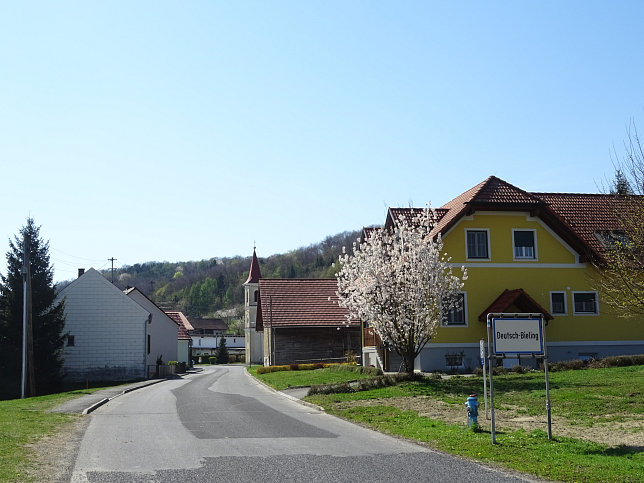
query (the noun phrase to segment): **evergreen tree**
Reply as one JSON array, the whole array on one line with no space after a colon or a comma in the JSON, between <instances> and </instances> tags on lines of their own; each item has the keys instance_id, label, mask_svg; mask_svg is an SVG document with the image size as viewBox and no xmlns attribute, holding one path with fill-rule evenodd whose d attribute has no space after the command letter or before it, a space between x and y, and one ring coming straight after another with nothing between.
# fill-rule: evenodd
<instances>
[{"instance_id":1,"label":"evergreen tree","mask_svg":"<svg viewBox=\"0 0 644 483\"><path fill-rule=\"evenodd\" d=\"M223 337L221 337L219 346L217 351L216 360L217 364L225 364L229 362L229 354L228 349L226 343L226 339Z\"/></svg>"},{"instance_id":2,"label":"evergreen tree","mask_svg":"<svg viewBox=\"0 0 644 483\"><path fill-rule=\"evenodd\" d=\"M28 239L31 280L33 345L36 394L29 394L29 396L54 392L60 387L64 336L62 332L64 328L64 302L55 303L56 293L53 281L53 269L50 265L49 252L49 243L40 238L40 227L36 226L33 219L28 218L27 223L20 231L20 236L16 236L14 241L9 240L10 248L6 255L7 263L7 275L0 274L0 398L19 398L21 391L23 303L23 281L22 270L23 264L24 236Z\"/></svg>"},{"instance_id":3,"label":"evergreen tree","mask_svg":"<svg viewBox=\"0 0 644 483\"><path fill-rule=\"evenodd\" d=\"M618 195L631 195L633 194L630 183L626 175L622 171L621 169L617 169L615 173L615 178L613 181L613 185L610 191L611 194Z\"/></svg>"}]
</instances>

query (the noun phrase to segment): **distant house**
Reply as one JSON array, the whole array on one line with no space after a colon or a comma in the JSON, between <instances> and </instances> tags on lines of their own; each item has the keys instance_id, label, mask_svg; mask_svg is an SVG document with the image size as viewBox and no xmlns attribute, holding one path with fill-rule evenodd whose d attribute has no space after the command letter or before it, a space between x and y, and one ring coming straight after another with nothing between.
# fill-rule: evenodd
<instances>
[{"instance_id":1,"label":"distant house","mask_svg":"<svg viewBox=\"0 0 644 483\"><path fill-rule=\"evenodd\" d=\"M353 354L360 357L361 341L360 325L358 321L347 322L347 310L338 306L336 294L337 284L334 279L258 279L257 330L264 332L264 365L279 365L293 363L326 362L341 362L347 360L347 354Z\"/></svg>"},{"instance_id":2,"label":"distant house","mask_svg":"<svg viewBox=\"0 0 644 483\"><path fill-rule=\"evenodd\" d=\"M215 356L223 338L226 342L226 346L228 350L229 354L238 356L245 354L245 337L231 335L229 336L192 336L192 352L194 357L203 356Z\"/></svg>"},{"instance_id":3,"label":"distant house","mask_svg":"<svg viewBox=\"0 0 644 483\"><path fill-rule=\"evenodd\" d=\"M66 319L64 331L67 335L64 353L63 374L66 381L114 381L142 379L148 376L147 368L149 357L156 358L155 344L165 348L166 341L147 338L155 330L151 330L152 314L138 303L126 295L97 271L91 268L84 273L81 268L78 277L60 292L58 300L64 299Z\"/></svg>"},{"instance_id":4,"label":"distant house","mask_svg":"<svg viewBox=\"0 0 644 483\"><path fill-rule=\"evenodd\" d=\"M228 328L228 324L223 319L217 318L209 319L190 317L190 323L193 327L189 332L191 336L224 336Z\"/></svg>"},{"instance_id":5,"label":"distant house","mask_svg":"<svg viewBox=\"0 0 644 483\"><path fill-rule=\"evenodd\" d=\"M177 362L185 362L190 366L192 354L192 339L188 331L194 330L194 328L184 314L178 311L166 311L165 313L175 322L178 328L178 334L177 343L178 347L177 352Z\"/></svg>"},{"instance_id":6,"label":"distant house","mask_svg":"<svg viewBox=\"0 0 644 483\"><path fill-rule=\"evenodd\" d=\"M150 320L148 325L147 336L146 363L149 375L156 369L156 361L160 358L166 363L169 361L177 360L177 346L178 328L176 323L163 311L138 289L135 287L127 289L124 293L150 313Z\"/></svg>"}]
</instances>

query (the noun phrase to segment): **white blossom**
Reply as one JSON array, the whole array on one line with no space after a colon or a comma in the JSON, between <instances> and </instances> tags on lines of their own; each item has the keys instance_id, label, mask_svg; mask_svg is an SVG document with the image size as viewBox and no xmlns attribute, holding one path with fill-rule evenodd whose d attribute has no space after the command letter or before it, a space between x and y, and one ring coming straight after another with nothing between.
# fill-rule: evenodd
<instances>
[{"instance_id":1,"label":"white blossom","mask_svg":"<svg viewBox=\"0 0 644 483\"><path fill-rule=\"evenodd\" d=\"M391 230L383 228L372 230L368 239L354 244L352 255L344 254L339 257L340 269L337 275L339 305L348 309L348 318L366 321L380 337L383 343L393 348L403 359L407 372L413 372L413 360L434 335L449 309L453 308L467 274L464 266L460 278L452 273L449 263L450 258L444 253L440 235L434 239L429 236L435 217L433 212L429 207L410 220L402 216Z\"/></svg>"}]
</instances>

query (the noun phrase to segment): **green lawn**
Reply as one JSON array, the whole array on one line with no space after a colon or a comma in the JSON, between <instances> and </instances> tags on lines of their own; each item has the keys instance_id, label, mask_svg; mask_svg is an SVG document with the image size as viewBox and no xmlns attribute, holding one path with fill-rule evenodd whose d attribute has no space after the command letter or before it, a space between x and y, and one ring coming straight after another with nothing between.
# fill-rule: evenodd
<instances>
[{"instance_id":1,"label":"green lawn","mask_svg":"<svg viewBox=\"0 0 644 483\"><path fill-rule=\"evenodd\" d=\"M63 393L38 397L0 401L0 482L34 481L34 476L28 471L33 470L34 466L32 462L34 458L33 450L26 449L25 445L32 443L45 436L54 434L81 416L72 414L49 413L49 410L69 400L95 391L102 388L93 388L70 391Z\"/></svg>"},{"instance_id":2,"label":"green lawn","mask_svg":"<svg viewBox=\"0 0 644 483\"><path fill-rule=\"evenodd\" d=\"M464 401L470 393L484 394L482 377L455 377L448 379L425 378L421 381L402 382L394 386L360 392L308 396L307 401L324 407L328 412L382 431L428 444L437 449L488 463L500 465L545 478L566 481L604 481L625 482L644 481L644 433L640 424L644 417L644 366L550 372L550 392L553 415L580 429L572 438L555 434L551 442L543 430L531 431L497 428L497 445L492 445L490 432L474 432L465 427ZM519 415L545 416L545 385L543 372L531 372L524 374L512 373L494 377L496 409L512 406ZM611 447L584 439L584 432L594 425L612 425L620 422L633 423L633 434L641 435L641 445ZM435 400L463 411L463 424L453 424L423 416L399 406L400 398ZM318 379L328 377L317 370L298 373L297 385L319 384ZM270 373L272 385L279 388L291 373ZM360 400L381 399L377 405L359 405ZM480 397L481 407L479 418L483 418L483 401Z\"/></svg>"},{"instance_id":3,"label":"green lawn","mask_svg":"<svg viewBox=\"0 0 644 483\"><path fill-rule=\"evenodd\" d=\"M362 374L351 371L340 371L336 369L327 368L312 370L283 371L261 374L257 374L257 370L259 366L254 366L248 369L253 376L265 383L278 390L286 389L290 387L307 386L326 384L333 384L354 381L373 377L372 375Z\"/></svg>"}]
</instances>

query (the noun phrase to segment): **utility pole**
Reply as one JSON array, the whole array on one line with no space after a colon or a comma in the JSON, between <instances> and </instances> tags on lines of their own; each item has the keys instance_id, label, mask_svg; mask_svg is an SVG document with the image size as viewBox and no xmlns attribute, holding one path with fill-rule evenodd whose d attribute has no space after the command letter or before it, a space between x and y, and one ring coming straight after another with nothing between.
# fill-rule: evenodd
<instances>
[{"instance_id":1,"label":"utility pole","mask_svg":"<svg viewBox=\"0 0 644 483\"><path fill-rule=\"evenodd\" d=\"M114 261L116 260L118 260L113 257L112 258L108 258L108 261L111 261L111 283L114 284Z\"/></svg>"},{"instance_id":2,"label":"utility pole","mask_svg":"<svg viewBox=\"0 0 644 483\"><path fill-rule=\"evenodd\" d=\"M32 313L31 281L30 268L30 242L28 234L24 232L23 239L23 265L22 269L23 281L23 347L21 398L25 398L27 390L27 382L29 385L29 395L34 397L36 393L35 386L35 374L34 363L33 340Z\"/></svg>"}]
</instances>

